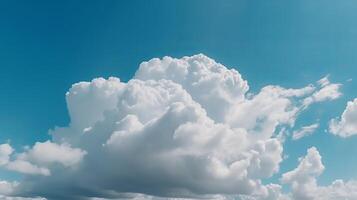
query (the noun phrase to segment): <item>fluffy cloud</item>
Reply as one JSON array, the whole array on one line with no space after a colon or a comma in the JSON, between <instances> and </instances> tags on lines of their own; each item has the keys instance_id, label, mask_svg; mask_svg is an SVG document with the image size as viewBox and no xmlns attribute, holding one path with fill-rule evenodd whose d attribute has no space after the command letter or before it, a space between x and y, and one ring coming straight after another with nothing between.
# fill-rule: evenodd
<instances>
[{"instance_id":1,"label":"fluffy cloud","mask_svg":"<svg viewBox=\"0 0 357 200\"><path fill-rule=\"evenodd\" d=\"M282 161L283 148L281 140L277 138L277 133L281 127L288 126L292 127L298 114L312 103L335 98L330 91L331 83L320 83L319 87L311 85L298 89L288 89L278 86L266 86L257 94L247 95L248 84L236 70L228 68L201 54L190 57L154 59L141 64L133 79L126 83L122 82L117 78L98 78L88 82L75 83L65 96L71 121L67 127L57 127L51 131L52 141L36 144L22 153L18 153L15 159L8 162L9 169L31 174L41 174L46 176L29 175L13 190L12 195L28 197L41 196L52 199L121 198L133 197L133 193L165 197L216 198L218 194L228 196L238 196L242 198L279 199L286 198L280 192L281 186L273 184L263 185L262 180L270 177L279 171L279 165ZM335 93L339 87L334 86ZM309 98L314 99L307 104Z\"/></svg>"},{"instance_id":2,"label":"fluffy cloud","mask_svg":"<svg viewBox=\"0 0 357 200\"><path fill-rule=\"evenodd\" d=\"M13 192L13 188L16 187L17 183L16 182L12 183L7 181L4 181L0 180L0 198L1 200L1 195L7 195L12 193Z\"/></svg>"},{"instance_id":3,"label":"fluffy cloud","mask_svg":"<svg viewBox=\"0 0 357 200\"><path fill-rule=\"evenodd\" d=\"M348 137L357 134L357 98L352 101L348 102L346 107L341 116L340 119L332 119L330 122L330 132L341 137Z\"/></svg>"},{"instance_id":4,"label":"fluffy cloud","mask_svg":"<svg viewBox=\"0 0 357 200\"><path fill-rule=\"evenodd\" d=\"M7 164L7 169L10 170L26 174L37 175L37 174L46 176L50 175L50 173L49 169L42 167L37 166L27 161L21 160L16 160Z\"/></svg>"},{"instance_id":5,"label":"fluffy cloud","mask_svg":"<svg viewBox=\"0 0 357 200\"><path fill-rule=\"evenodd\" d=\"M8 144L1 144L0 147L0 166L7 164L9 161L10 155L12 154L13 150L13 148Z\"/></svg>"},{"instance_id":6,"label":"fluffy cloud","mask_svg":"<svg viewBox=\"0 0 357 200\"><path fill-rule=\"evenodd\" d=\"M60 164L66 167L74 166L81 161L86 152L81 150L77 148L72 148L67 144L58 144L47 141L42 143L38 142L30 149L22 153L16 154L16 159L10 160L10 156L14 153L12 147L8 144L4 144L0 145L1 156L2 166L8 170L14 171L26 174L35 175L40 175L49 176L51 173L49 167L55 164Z\"/></svg>"},{"instance_id":7,"label":"fluffy cloud","mask_svg":"<svg viewBox=\"0 0 357 200\"><path fill-rule=\"evenodd\" d=\"M18 183L16 182L12 182L4 181L0 180L0 200L44 200L46 199L37 197L31 198L17 197L7 196L10 195L14 190L14 188L18 186Z\"/></svg>"},{"instance_id":8,"label":"fluffy cloud","mask_svg":"<svg viewBox=\"0 0 357 200\"><path fill-rule=\"evenodd\" d=\"M318 81L317 83L319 84L319 90L315 91L311 96L307 97L304 101L304 105L307 106L315 102L319 102L337 99L338 98L342 95L340 91L341 84L336 83L332 83L329 81L328 76L326 76Z\"/></svg>"},{"instance_id":9,"label":"fluffy cloud","mask_svg":"<svg viewBox=\"0 0 357 200\"><path fill-rule=\"evenodd\" d=\"M27 160L42 166L47 166L54 163L58 163L63 165L67 167L74 166L81 161L86 152L80 149L76 148L72 148L67 144L58 144L48 141L42 143L38 142L30 149L27 152L20 155L19 159L23 160Z\"/></svg>"},{"instance_id":10,"label":"fluffy cloud","mask_svg":"<svg viewBox=\"0 0 357 200\"><path fill-rule=\"evenodd\" d=\"M313 132L320 126L318 125L320 124L316 123L314 124L313 124L306 126L301 127L299 130L293 131L292 139L295 140L301 139L303 137L313 134Z\"/></svg>"},{"instance_id":11,"label":"fluffy cloud","mask_svg":"<svg viewBox=\"0 0 357 200\"><path fill-rule=\"evenodd\" d=\"M177 59L169 57L165 57L161 60L156 58L147 62L143 62L136 73L134 78L142 80L158 80L163 79L170 80L178 84L189 93L194 100L204 107L209 117L218 122L223 122L227 112L234 104L245 99L245 94L249 89L247 81L243 80L239 72L234 69L228 69L224 66L201 54L190 57L184 57L181 59Z\"/></svg>"},{"instance_id":12,"label":"fluffy cloud","mask_svg":"<svg viewBox=\"0 0 357 200\"><path fill-rule=\"evenodd\" d=\"M324 171L325 167L322 163L320 154L315 147L311 147L313 148L308 149L306 157L300 159L300 162L297 168L282 175L282 182L291 184L292 188L293 197L296 199L303 200L313 199L316 192L317 186L316 179L315 177L320 175Z\"/></svg>"},{"instance_id":13,"label":"fluffy cloud","mask_svg":"<svg viewBox=\"0 0 357 200\"><path fill-rule=\"evenodd\" d=\"M325 168L322 162L322 158L320 154L314 146L307 151L307 155L299 160L299 165L293 170L283 174L281 181L286 184L291 184L292 192L291 196L293 200L336 200L357 199L357 181L349 181L345 182L342 180L337 180L333 181L330 185L326 186L319 186L317 183L317 177L322 174Z\"/></svg>"},{"instance_id":14,"label":"fluffy cloud","mask_svg":"<svg viewBox=\"0 0 357 200\"><path fill-rule=\"evenodd\" d=\"M238 102L230 109L226 118L227 123L234 127L238 127L243 128L250 132L249 136L252 140L267 139L273 136L277 127L284 125L293 126L296 118L300 111L304 109L302 103L307 96L312 93L315 89L314 87L310 85L300 89L286 89L279 86L270 86L263 87L258 94L251 97L242 102Z\"/></svg>"},{"instance_id":15,"label":"fluffy cloud","mask_svg":"<svg viewBox=\"0 0 357 200\"><path fill-rule=\"evenodd\" d=\"M317 194L315 199L318 200L325 200L323 199L336 200L357 199L357 181L348 181L346 182L342 180L338 179L333 182L328 186L324 187L320 187Z\"/></svg>"}]
</instances>

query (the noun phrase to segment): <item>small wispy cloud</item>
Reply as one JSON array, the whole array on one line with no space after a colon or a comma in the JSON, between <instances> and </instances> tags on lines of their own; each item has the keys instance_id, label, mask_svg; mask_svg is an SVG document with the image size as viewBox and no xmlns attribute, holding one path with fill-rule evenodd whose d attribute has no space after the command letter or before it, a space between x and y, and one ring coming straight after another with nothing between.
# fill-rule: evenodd
<instances>
[{"instance_id":1,"label":"small wispy cloud","mask_svg":"<svg viewBox=\"0 0 357 200\"><path fill-rule=\"evenodd\" d=\"M313 134L315 131L319 126L318 122L307 126L304 126L302 127L298 130L293 131L292 139L294 140L298 140L309 135Z\"/></svg>"}]
</instances>

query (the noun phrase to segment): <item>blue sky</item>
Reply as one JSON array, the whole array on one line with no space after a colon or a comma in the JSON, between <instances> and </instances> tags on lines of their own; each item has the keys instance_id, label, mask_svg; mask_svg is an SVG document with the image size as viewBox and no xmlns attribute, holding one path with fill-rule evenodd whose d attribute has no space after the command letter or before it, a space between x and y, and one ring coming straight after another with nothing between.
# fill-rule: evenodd
<instances>
[{"instance_id":1,"label":"blue sky","mask_svg":"<svg viewBox=\"0 0 357 200\"><path fill-rule=\"evenodd\" d=\"M284 145L284 152L289 156L282 164L280 174L294 168L298 163L297 158L304 155L308 147L315 146L319 149L326 169L319 179L320 184L327 184L339 177L346 180L357 179L355 167L357 163L357 137L341 138L326 132L329 120L340 116L346 106L346 102L357 97L355 77L357 73L357 4L352 0L338 2L330 0L274 1L187 1L77 1L4 1L0 2L0 90L2 94L0 101L0 143L10 142L13 147L20 150L23 146L50 139L47 131L57 126L66 126L69 120L65 99L65 94L74 82L93 80L93 78L115 76L126 82L132 78L140 63L155 57L169 56L178 58L202 53L231 68L235 68L248 82L252 92L257 93L265 85L278 85L288 88L301 88L328 75L332 82L344 84L341 88L342 96L336 100L318 103L302 113L296 122L296 128L318 122L320 126L313 135L297 141L288 140ZM17 175L1 170L0 175L5 179L13 179Z\"/></svg>"}]
</instances>

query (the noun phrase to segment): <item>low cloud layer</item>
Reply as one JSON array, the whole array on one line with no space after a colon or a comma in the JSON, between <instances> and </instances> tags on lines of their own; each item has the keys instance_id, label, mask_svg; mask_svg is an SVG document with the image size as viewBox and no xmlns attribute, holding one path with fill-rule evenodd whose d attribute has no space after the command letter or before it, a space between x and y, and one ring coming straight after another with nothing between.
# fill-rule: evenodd
<instances>
[{"instance_id":1,"label":"low cloud layer","mask_svg":"<svg viewBox=\"0 0 357 200\"><path fill-rule=\"evenodd\" d=\"M317 83L296 89L287 89L280 86L269 85L262 88L258 94L246 95L249 89L248 82L234 69L230 69L201 54L179 59L168 57L143 62L133 78L126 83L112 77L108 79L98 78L88 82L78 82L65 94L71 122L67 127L57 127L50 131L53 140L38 143L22 152L14 152L8 144L0 145L0 164L3 168L25 174L24 180L14 185L0 187L0 194L27 197L43 197L50 199L131 198L227 198L233 196L245 199L287 199L292 195L281 194L281 186L277 184L263 184L262 180L266 179L279 172L279 166L283 159L283 141L278 133L285 127L293 128L296 117L313 103L339 98L339 84L330 83L326 77ZM307 158L302 160L297 169L283 176L284 183L293 185L293 198L297 195L306 182L298 180L300 172L306 175L309 183L321 172L308 172L311 168L305 169L309 162L322 168L321 160L316 149L309 149ZM348 183L341 183L347 188Z\"/></svg>"}]
</instances>

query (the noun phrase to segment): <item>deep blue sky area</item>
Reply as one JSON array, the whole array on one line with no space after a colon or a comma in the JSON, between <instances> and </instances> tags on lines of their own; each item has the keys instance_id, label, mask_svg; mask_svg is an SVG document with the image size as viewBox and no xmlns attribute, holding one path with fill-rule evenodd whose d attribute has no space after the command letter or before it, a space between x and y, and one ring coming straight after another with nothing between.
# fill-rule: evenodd
<instances>
[{"instance_id":1,"label":"deep blue sky area","mask_svg":"<svg viewBox=\"0 0 357 200\"><path fill-rule=\"evenodd\" d=\"M357 76L357 3L353 0L346 0L338 2L331 0L305 0L297 1L275 0L271 1L261 0L204 1L192 0L168 1L119 1L115 0L97 1L76 0L64 1L33 1L1 0L0 5L0 126L0 143L10 140L12 145L17 148L49 139L48 130L56 126L65 126L69 121L64 97L71 84L81 81L88 81L94 78L114 76L126 81L132 77L141 62L156 57L170 56L175 57L203 53L228 67L235 67L248 82L253 92L258 92L260 88L268 84L276 84L286 87L301 87L314 82L330 73L330 81L342 83L343 96L335 101L322 103L303 114L304 120L297 120L298 126L314 123L318 118L322 124L319 132L307 140L286 143L285 148L289 155L289 160L282 165L282 172L292 169L297 163L297 157L304 155L307 148L313 145L318 147L328 169L321 178L323 183L339 178L357 178L357 173L353 168L357 165L356 150L357 139L342 139L323 132L327 127L328 120L341 114L347 102L357 96L356 81L346 81Z\"/></svg>"}]
</instances>

